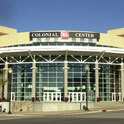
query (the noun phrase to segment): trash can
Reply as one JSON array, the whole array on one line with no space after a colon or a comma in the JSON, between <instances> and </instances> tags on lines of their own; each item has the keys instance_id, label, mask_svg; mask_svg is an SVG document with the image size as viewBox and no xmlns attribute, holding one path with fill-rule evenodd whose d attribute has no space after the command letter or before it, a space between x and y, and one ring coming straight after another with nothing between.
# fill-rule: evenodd
<instances>
[{"instance_id":1,"label":"trash can","mask_svg":"<svg viewBox=\"0 0 124 124\"><path fill-rule=\"evenodd\" d=\"M100 102L100 98L97 98L97 102Z\"/></svg>"},{"instance_id":2,"label":"trash can","mask_svg":"<svg viewBox=\"0 0 124 124\"><path fill-rule=\"evenodd\" d=\"M83 108L83 110L88 111L89 111L88 107L84 105Z\"/></svg>"},{"instance_id":3,"label":"trash can","mask_svg":"<svg viewBox=\"0 0 124 124\"><path fill-rule=\"evenodd\" d=\"M83 110L87 109L86 108L85 104L84 106L83 104Z\"/></svg>"},{"instance_id":4,"label":"trash can","mask_svg":"<svg viewBox=\"0 0 124 124\"><path fill-rule=\"evenodd\" d=\"M64 102L68 102L68 97L65 97L64 100Z\"/></svg>"}]
</instances>

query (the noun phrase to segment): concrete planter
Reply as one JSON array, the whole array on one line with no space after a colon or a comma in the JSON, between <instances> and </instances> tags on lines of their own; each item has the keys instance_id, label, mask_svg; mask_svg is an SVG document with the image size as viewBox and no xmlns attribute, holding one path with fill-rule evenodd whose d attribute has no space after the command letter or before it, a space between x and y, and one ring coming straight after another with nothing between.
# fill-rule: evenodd
<instances>
[{"instance_id":1,"label":"concrete planter","mask_svg":"<svg viewBox=\"0 0 124 124\"><path fill-rule=\"evenodd\" d=\"M9 102L0 102L0 112L8 112L9 108Z\"/></svg>"}]
</instances>

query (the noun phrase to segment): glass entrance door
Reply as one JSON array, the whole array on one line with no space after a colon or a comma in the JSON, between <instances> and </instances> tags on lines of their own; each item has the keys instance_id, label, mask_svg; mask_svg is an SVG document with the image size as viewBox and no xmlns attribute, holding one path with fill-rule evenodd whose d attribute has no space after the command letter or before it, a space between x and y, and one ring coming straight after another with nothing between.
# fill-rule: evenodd
<instances>
[{"instance_id":1,"label":"glass entrance door","mask_svg":"<svg viewBox=\"0 0 124 124\"><path fill-rule=\"evenodd\" d=\"M120 93L118 93L118 101L122 101L122 94Z\"/></svg>"},{"instance_id":2,"label":"glass entrance door","mask_svg":"<svg viewBox=\"0 0 124 124\"><path fill-rule=\"evenodd\" d=\"M43 101L46 102L61 102L61 92L44 92L43 95Z\"/></svg>"},{"instance_id":3,"label":"glass entrance door","mask_svg":"<svg viewBox=\"0 0 124 124\"><path fill-rule=\"evenodd\" d=\"M69 98L69 102L81 102L86 101L86 93L84 92L69 92L69 96L68 94Z\"/></svg>"},{"instance_id":4,"label":"glass entrance door","mask_svg":"<svg viewBox=\"0 0 124 124\"><path fill-rule=\"evenodd\" d=\"M122 101L122 97L121 99L122 94L120 93L114 93L116 92L112 93L112 101Z\"/></svg>"},{"instance_id":5,"label":"glass entrance door","mask_svg":"<svg viewBox=\"0 0 124 124\"><path fill-rule=\"evenodd\" d=\"M15 92L11 92L11 101L15 101Z\"/></svg>"},{"instance_id":6,"label":"glass entrance door","mask_svg":"<svg viewBox=\"0 0 124 124\"><path fill-rule=\"evenodd\" d=\"M116 93L112 93L112 101L116 101Z\"/></svg>"}]
</instances>

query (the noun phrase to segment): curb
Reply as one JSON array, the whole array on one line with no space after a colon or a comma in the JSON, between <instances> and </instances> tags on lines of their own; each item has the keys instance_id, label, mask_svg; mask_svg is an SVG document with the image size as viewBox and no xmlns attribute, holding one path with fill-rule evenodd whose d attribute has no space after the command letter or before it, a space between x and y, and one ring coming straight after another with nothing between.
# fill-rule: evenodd
<instances>
[{"instance_id":1,"label":"curb","mask_svg":"<svg viewBox=\"0 0 124 124\"><path fill-rule=\"evenodd\" d=\"M75 112L71 111L57 112L54 113L50 112L46 112L48 113L43 112L35 113L37 112L33 113L34 112L30 113L15 113L11 114L3 113L5 114L1 113L0 112L0 117L3 116L20 116L25 117L23 116L27 117L31 117L34 116L32 117L39 116L43 116L41 117L45 116L50 115L48 116L57 115L69 115L84 114L90 114L94 113L107 112L120 111L124 111L124 107L123 109L105 109L95 110L87 111L81 110L83 111L79 110L81 111L73 111Z\"/></svg>"}]
</instances>

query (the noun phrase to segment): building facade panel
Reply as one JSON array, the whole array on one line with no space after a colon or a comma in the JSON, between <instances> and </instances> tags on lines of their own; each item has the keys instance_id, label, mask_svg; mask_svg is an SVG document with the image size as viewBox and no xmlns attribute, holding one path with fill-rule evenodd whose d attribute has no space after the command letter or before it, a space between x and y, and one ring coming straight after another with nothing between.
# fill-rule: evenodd
<instances>
[{"instance_id":1,"label":"building facade panel","mask_svg":"<svg viewBox=\"0 0 124 124\"><path fill-rule=\"evenodd\" d=\"M12 67L12 73L6 72L5 77L8 78L8 84L11 83L11 94L13 94L15 101L24 101L57 102L86 102L86 100L91 102L102 101L123 101L124 92L123 91L123 67L122 67L124 55L123 43L124 39L121 37L110 34L103 34L91 32L77 31L41 31L39 32L14 33L10 35L0 37L1 44L0 53L0 68L1 70L5 69L8 70ZM7 94L10 90L9 84L4 86L4 92L1 92L1 97L5 97L7 100L8 96ZM89 70L86 70L86 66L88 66ZM3 42L6 41L6 43Z\"/></svg>"}]
</instances>

